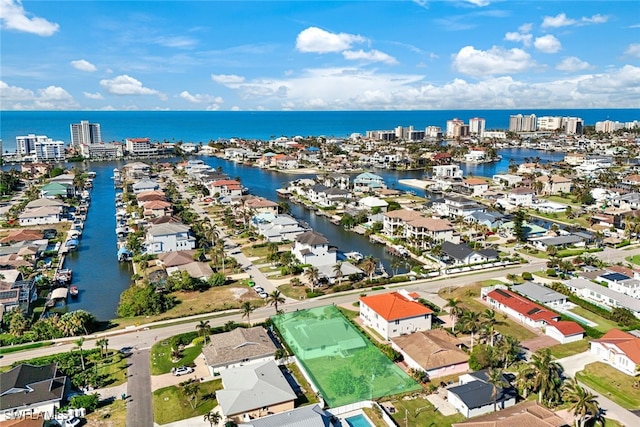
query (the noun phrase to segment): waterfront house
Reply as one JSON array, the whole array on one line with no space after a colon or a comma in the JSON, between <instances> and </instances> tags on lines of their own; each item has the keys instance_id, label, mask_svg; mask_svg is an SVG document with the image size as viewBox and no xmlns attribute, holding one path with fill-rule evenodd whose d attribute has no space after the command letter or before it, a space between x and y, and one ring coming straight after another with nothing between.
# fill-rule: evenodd
<instances>
[{"instance_id":1,"label":"waterfront house","mask_svg":"<svg viewBox=\"0 0 640 427\"><path fill-rule=\"evenodd\" d=\"M527 400L497 412L474 417L464 422L455 423L450 427L536 427L570 427L566 420L559 416L552 410L548 409L535 401Z\"/></svg>"},{"instance_id":2,"label":"waterfront house","mask_svg":"<svg viewBox=\"0 0 640 427\"><path fill-rule=\"evenodd\" d=\"M440 164L432 167L432 179L443 178L456 178L461 180L463 177L463 172L458 164Z\"/></svg>"},{"instance_id":3,"label":"waterfront house","mask_svg":"<svg viewBox=\"0 0 640 427\"><path fill-rule=\"evenodd\" d=\"M328 240L321 234L314 231L306 231L295 238L294 244L291 252L298 261L302 264L311 264L312 266L333 265L337 263L337 250L334 246L330 246Z\"/></svg>"},{"instance_id":4,"label":"waterfront house","mask_svg":"<svg viewBox=\"0 0 640 427\"><path fill-rule=\"evenodd\" d=\"M208 279L214 274L213 270L209 264L205 262L194 261L192 260L191 262L176 266L166 268L166 272L169 276L176 272L186 272L190 277L206 281Z\"/></svg>"},{"instance_id":5,"label":"waterfront house","mask_svg":"<svg viewBox=\"0 0 640 427\"><path fill-rule=\"evenodd\" d=\"M382 177L369 172L365 172L360 174L354 179L353 184L354 191L359 192L372 192L379 189L387 187Z\"/></svg>"},{"instance_id":6,"label":"waterfront house","mask_svg":"<svg viewBox=\"0 0 640 427\"><path fill-rule=\"evenodd\" d=\"M487 212L475 211L464 217L465 221L469 223L481 224L486 227L490 230L495 230L501 226L503 222L504 215L496 211Z\"/></svg>"},{"instance_id":7,"label":"waterfront house","mask_svg":"<svg viewBox=\"0 0 640 427\"><path fill-rule=\"evenodd\" d=\"M442 198L434 200L431 207L432 211L439 216L451 218L462 217L466 217L475 212L486 212L486 207L472 200L459 196L451 196L447 195Z\"/></svg>"},{"instance_id":8,"label":"waterfront house","mask_svg":"<svg viewBox=\"0 0 640 427\"><path fill-rule=\"evenodd\" d=\"M23 418L32 416L36 419L39 415L47 419L53 418L65 397L70 390L71 384L67 377L61 374L54 363L46 365L36 366L25 364L21 364L5 372L0 374L0 418L5 420Z\"/></svg>"},{"instance_id":9,"label":"waterfront house","mask_svg":"<svg viewBox=\"0 0 640 427\"><path fill-rule=\"evenodd\" d=\"M570 193L572 183L571 179L558 175L543 175L536 178L535 181L539 185L541 185L541 193L545 195L555 195L565 193Z\"/></svg>"},{"instance_id":10,"label":"waterfront house","mask_svg":"<svg viewBox=\"0 0 640 427\"><path fill-rule=\"evenodd\" d=\"M289 155L277 155L274 157L277 168L283 170L291 170L299 168L298 160L294 157Z\"/></svg>"},{"instance_id":11,"label":"waterfront house","mask_svg":"<svg viewBox=\"0 0 640 427\"><path fill-rule=\"evenodd\" d=\"M346 190L350 187L350 176L345 174L340 174L336 173L334 174L326 174L320 175L316 178L317 182L328 187L334 187Z\"/></svg>"},{"instance_id":12,"label":"waterfront house","mask_svg":"<svg viewBox=\"0 0 640 427\"><path fill-rule=\"evenodd\" d=\"M422 216L421 217L405 222L403 229L404 233L403 237L412 245L424 250L428 248L431 244L441 242L459 242L459 235L455 234L454 228L448 221L436 218L429 218Z\"/></svg>"},{"instance_id":13,"label":"waterfront house","mask_svg":"<svg viewBox=\"0 0 640 427\"><path fill-rule=\"evenodd\" d=\"M507 174L495 174L492 178L494 183L502 186L502 188L507 188L514 187L518 185L523 182L523 177L519 175Z\"/></svg>"},{"instance_id":14,"label":"waterfront house","mask_svg":"<svg viewBox=\"0 0 640 427\"><path fill-rule=\"evenodd\" d=\"M383 234L391 238L398 237L405 237L404 228L406 223L413 220L424 218L423 214L417 211L408 209L401 209L383 213Z\"/></svg>"},{"instance_id":15,"label":"waterfront house","mask_svg":"<svg viewBox=\"0 0 640 427\"><path fill-rule=\"evenodd\" d=\"M160 186L157 182L149 178L143 178L133 184L132 187L133 193L137 195L137 194L150 191L154 191L159 190Z\"/></svg>"},{"instance_id":16,"label":"waterfront house","mask_svg":"<svg viewBox=\"0 0 640 427\"><path fill-rule=\"evenodd\" d=\"M193 255L197 252L194 250L188 250L186 251L177 251L171 252L159 253L157 258L156 265L160 265L168 268L188 264L194 261Z\"/></svg>"},{"instance_id":17,"label":"waterfront house","mask_svg":"<svg viewBox=\"0 0 640 427\"><path fill-rule=\"evenodd\" d=\"M254 197L250 196L245 202L244 205L245 209L248 209L255 214L267 214L278 215L279 204L270 200L259 197Z\"/></svg>"},{"instance_id":18,"label":"waterfront house","mask_svg":"<svg viewBox=\"0 0 640 427\"><path fill-rule=\"evenodd\" d=\"M223 389L216 392L216 396L222 413L226 420L238 423L272 414L293 410L296 394L283 374L273 360L258 364L252 364L223 370L220 374L222 379Z\"/></svg>"},{"instance_id":19,"label":"waterfront house","mask_svg":"<svg viewBox=\"0 0 640 427\"><path fill-rule=\"evenodd\" d=\"M364 325L370 327L387 340L393 337L431 329L433 311L429 308L418 302L418 294L408 292L403 290L393 292L366 296L359 298L360 318Z\"/></svg>"},{"instance_id":20,"label":"waterfront house","mask_svg":"<svg viewBox=\"0 0 640 427\"><path fill-rule=\"evenodd\" d=\"M444 329L432 329L434 330L421 331L392 338L392 347L403 355L404 361L409 367L421 371L425 371L430 379L466 372L470 369L468 364L469 356L463 349L463 342L451 335Z\"/></svg>"},{"instance_id":21,"label":"waterfront house","mask_svg":"<svg viewBox=\"0 0 640 427\"><path fill-rule=\"evenodd\" d=\"M195 249L196 243L196 239L190 233L190 227L181 223L168 223L151 226L146 233L146 238L144 244L147 254L157 254L165 252L181 251Z\"/></svg>"},{"instance_id":22,"label":"waterfront house","mask_svg":"<svg viewBox=\"0 0 640 427\"><path fill-rule=\"evenodd\" d=\"M509 190L505 197L497 199L496 203L506 210L510 210L514 209L518 207L530 207L533 205L535 198L535 190L525 187L517 187Z\"/></svg>"},{"instance_id":23,"label":"waterfront house","mask_svg":"<svg viewBox=\"0 0 640 427\"><path fill-rule=\"evenodd\" d=\"M123 173L130 179L137 179L148 178L150 174L150 169L151 169L149 165L141 162L134 162L128 163L122 168Z\"/></svg>"},{"instance_id":24,"label":"waterfront house","mask_svg":"<svg viewBox=\"0 0 640 427\"><path fill-rule=\"evenodd\" d=\"M173 213L172 204L166 201L158 200L151 200L142 204L143 210L143 215L146 217L150 217L171 216Z\"/></svg>"},{"instance_id":25,"label":"waterfront house","mask_svg":"<svg viewBox=\"0 0 640 427\"><path fill-rule=\"evenodd\" d=\"M136 194L136 199L139 204L155 200L166 201L166 196L164 192L160 190L153 190L149 191L146 191Z\"/></svg>"},{"instance_id":26,"label":"waterfront house","mask_svg":"<svg viewBox=\"0 0 640 427\"><path fill-rule=\"evenodd\" d=\"M28 313L32 303L36 301L38 297L36 285L34 279L22 279L22 274L17 270L1 270L4 278L0 280L0 316L3 312L7 312L18 308L22 308L23 312Z\"/></svg>"},{"instance_id":27,"label":"waterfront house","mask_svg":"<svg viewBox=\"0 0 640 427\"><path fill-rule=\"evenodd\" d=\"M211 194L216 197L242 196L242 186L240 182L233 180L224 179L222 180L218 180L208 183L208 187Z\"/></svg>"},{"instance_id":28,"label":"waterfront house","mask_svg":"<svg viewBox=\"0 0 640 427\"><path fill-rule=\"evenodd\" d=\"M263 220L257 222L256 225L259 234L265 237L268 242L276 242L291 241L301 234L308 230L308 228L303 227L297 220L289 215L283 214L279 214L269 221ZM260 218L264 218L269 214L263 214Z\"/></svg>"},{"instance_id":29,"label":"waterfront house","mask_svg":"<svg viewBox=\"0 0 640 427\"><path fill-rule=\"evenodd\" d=\"M447 263L455 266L475 264L496 261L498 260L498 252L493 249L488 249L474 250L465 243L461 243L457 244L450 241L444 241L441 245L441 259Z\"/></svg>"},{"instance_id":30,"label":"waterfront house","mask_svg":"<svg viewBox=\"0 0 640 427\"><path fill-rule=\"evenodd\" d=\"M507 378L503 374L502 384L497 387L497 392L494 396L493 390L494 386L488 382L488 374L487 369L466 374L459 377L458 385L447 388L447 401L459 412L464 416L468 418L492 412L496 409L501 410L515 405L517 396L517 391L511 386L505 384L510 384Z\"/></svg>"},{"instance_id":31,"label":"waterfront house","mask_svg":"<svg viewBox=\"0 0 640 427\"><path fill-rule=\"evenodd\" d=\"M311 202L321 207L325 207L334 206L342 203L351 197L349 191L338 188L328 187L320 184L316 184L309 188L307 192L307 196Z\"/></svg>"},{"instance_id":32,"label":"waterfront house","mask_svg":"<svg viewBox=\"0 0 640 427\"><path fill-rule=\"evenodd\" d=\"M367 196L357 201L358 207L362 208L368 211L372 211L375 208L379 209L382 212L386 212L389 204L384 200L377 197L371 196Z\"/></svg>"},{"instance_id":33,"label":"waterfront house","mask_svg":"<svg viewBox=\"0 0 640 427\"><path fill-rule=\"evenodd\" d=\"M51 182L43 186L40 190L40 197L43 198L53 199L60 198L66 198L75 196L75 188L72 184L57 182Z\"/></svg>"},{"instance_id":34,"label":"waterfront house","mask_svg":"<svg viewBox=\"0 0 640 427\"><path fill-rule=\"evenodd\" d=\"M248 328L237 328L231 331L215 335L215 339L211 339L202 349L202 353L211 376L215 375L226 369L273 360L276 352L277 348L267 331L260 326Z\"/></svg>"},{"instance_id":35,"label":"waterfront house","mask_svg":"<svg viewBox=\"0 0 640 427\"><path fill-rule=\"evenodd\" d=\"M31 242L43 239L43 234L40 230L20 229L15 230L9 230L9 234L1 239L0 240L0 244L5 245L13 244L19 242Z\"/></svg>"},{"instance_id":36,"label":"waterfront house","mask_svg":"<svg viewBox=\"0 0 640 427\"><path fill-rule=\"evenodd\" d=\"M18 217L20 225L23 226L51 224L59 223L62 219L62 208L51 206L44 206L32 209L27 209L22 213Z\"/></svg>"},{"instance_id":37,"label":"waterfront house","mask_svg":"<svg viewBox=\"0 0 640 427\"><path fill-rule=\"evenodd\" d=\"M611 308L620 307L630 310L636 317L640 319L640 299L636 299L631 296L616 291L607 287L582 278L575 278L561 282L571 291L579 297L591 302Z\"/></svg>"},{"instance_id":38,"label":"waterfront house","mask_svg":"<svg viewBox=\"0 0 640 427\"><path fill-rule=\"evenodd\" d=\"M463 180L463 186L471 196L482 196L489 189L489 185L487 181L483 179L479 178L470 177Z\"/></svg>"},{"instance_id":39,"label":"waterfront house","mask_svg":"<svg viewBox=\"0 0 640 427\"><path fill-rule=\"evenodd\" d=\"M636 335L616 329L612 329L599 339L594 340L590 342L590 353L594 354L600 358L600 360L628 375L635 376L640 375L640 337Z\"/></svg>"}]
</instances>

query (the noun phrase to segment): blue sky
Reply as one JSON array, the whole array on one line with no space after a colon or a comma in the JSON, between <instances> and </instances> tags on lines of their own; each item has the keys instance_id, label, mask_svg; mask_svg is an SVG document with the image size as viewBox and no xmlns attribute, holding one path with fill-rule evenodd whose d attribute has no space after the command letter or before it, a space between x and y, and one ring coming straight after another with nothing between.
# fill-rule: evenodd
<instances>
[{"instance_id":1,"label":"blue sky","mask_svg":"<svg viewBox=\"0 0 640 427\"><path fill-rule=\"evenodd\" d=\"M34 1L0 0L1 49L0 96L2 110L381 110L576 108L640 108L640 1L400 1L180 1Z\"/></svg>"}]
</instances>

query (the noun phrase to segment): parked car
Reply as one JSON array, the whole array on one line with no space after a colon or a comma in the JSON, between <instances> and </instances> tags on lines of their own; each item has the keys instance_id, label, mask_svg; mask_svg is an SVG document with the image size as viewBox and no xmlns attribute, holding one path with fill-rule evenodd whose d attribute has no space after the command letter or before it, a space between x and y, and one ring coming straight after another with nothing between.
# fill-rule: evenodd
<instances>
[{"instance_id":1,"label":"parked car","mask_svg":"<svg viewBox=\"0 0 640 427\"><path fill-rule=\"evenodd\" d=\"M265 292L264 291L264 289L263 288L259 286L255 286L254 289L257 293Z\"/></svg>"},{"instance_id":2,"label":"parked car","mask_svg":"<svg viewBox=\"0 0 640 427\"><path fill-rule=\"evenodd\" d=\"M259 292L258 295L262 298L267 298L270 296L265 292Z\"/></svg>"},{"instance_id":3,"label":"parked car","mask_svg":"<svg viewBox=\"0 0 640 427\"><path fill-rule=\"evenodd\" d=\"M195 371L194 370L194 369L190 367L184 366L179 366L173 370L173 375L176 376L180 376L189 374Z\"/></svg>"},{"instance_id":4,"label":"parked car","mask_svg":"<svg viewBox=\"0 0 640 427\"><path fill-rule=\"evenodd\" d=\"M74 417L70 419L65 421L65 427L75 427L79 426L82 422L82 421L80 418Z\"/></svg>"}]
</instances>

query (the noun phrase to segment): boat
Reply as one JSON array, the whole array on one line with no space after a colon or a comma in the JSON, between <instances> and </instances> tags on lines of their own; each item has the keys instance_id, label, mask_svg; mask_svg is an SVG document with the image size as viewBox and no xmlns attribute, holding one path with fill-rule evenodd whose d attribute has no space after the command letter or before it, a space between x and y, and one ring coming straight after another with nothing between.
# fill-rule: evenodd
<instances>
[{"instance_id":1,"label":"boat","mask_svg":"<svg viewBox=\"0 0 640 427\"><path fill-rule=\"evenodd\" d=\"M79 291L76 285L69 287L69 293L71 297L76 297L79 295Z\"/></svg>"},{"instance_id":2,"label":"boat","mask_svg":"<svg viewBox=\"0 0 640 427\"><path fill-rule=\"evenodd\" d=\"M349 259L358 262L364 259L364 257L362 253L355 251L351 251L353 252L347 252L343 254Z\"/></svg>"},{"instance_id":3,"label":"boat","mask_svg":"<svg viewBox=\"0 0 640 427\"><path fill-rule=\"evenodd\" d=\"M54 275L54 280L61 283L68 283L71 281L72 275L72 270L70 269L64 268L56 271Z\"/></svg>"}]
</instances>

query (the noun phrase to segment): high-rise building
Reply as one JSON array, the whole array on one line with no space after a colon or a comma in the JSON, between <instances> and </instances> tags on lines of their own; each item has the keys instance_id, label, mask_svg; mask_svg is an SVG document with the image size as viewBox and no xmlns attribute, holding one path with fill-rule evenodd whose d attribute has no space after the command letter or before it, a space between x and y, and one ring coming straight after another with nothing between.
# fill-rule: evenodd
<instances>
[{"instance_id":1,"label":"high-rise building","mask_svg":"<svg viewBox=\"0 0 640 427\"><path fill-rule=\"evenodd\" d=\"M562 126L565 133L570 134L574 134L581 135L583 132L583 120L578 117L563 117L562 120Z\"/></svg>"},{"instance_id":2,"label":"high-rise building","mask_svg":"<svg viewBox=\"0 0 640 427\"><path fill-rule=\"evenodd\" d=\"M35 144L34 155L35 153L35 160L38 162L51 161L61 161L65 160L65 149L63 141L54 141L50 138L46 138L48 139L44 141L37 141Z\"/></svg>"},{"instance_id":3,"label":"high-rise building","mask_svg":"<svg viewBox=\"0 0 640 427\"><path fill-rule=\"evenodd\" d=\"M509 121L509 131L516 132L531 132L536 130L537 123L535 114L524 116L521 114L516 115L511 115Z\"/></svg>"},{"instance_id":4,"label":"high-rise building","mask_svg":"<svg viewBox=\"0 0 640 427\"><path fill-rule=\"evenodd\" d=\"M478 136L482 135L485 129L486 123L485 119L475 117L477 118L471 118L469 121L469 131L471 135L478 135Z\"/></svg>"},{"instance_id":5,"label":"high-rise building","mask_svg":"<svg viewBox=\"0 0 640 427\"><path fill-rule=\"evenodd\" d=\"M467 136L469 131L469 126L465 125L463 121L456 118L452 120L448 120L446 123L446 138L453 138Z\"/></svg>"},{"instance_id":6,"label":"high-rise building","mask_svg":"<svg viewBox=\"0 0 640 427\"><path fill-rule=\"evenodd\" d=\"M98 144L102 142L100 128L100 124L92 123L83 120L78 124L70 124L71 138L71 147L80 147L83 145Z\"/></svg>"},{"instance_id":7,"label":"high-rise building","mask_svg":"<svg viewBox=\"0 0 640 427\"><path fill-rule=\"evenodd\" d=\"M44 135L29 134L25 136L17 136L16 141L17 153L21 155L27 155L34 154L37 142L43 142L51 139Z\"/></svg>"},{"instance_id":8,"label":"high-rise building","mask_svg":"<svg viewBox=\"0 0 640 427\"><path fill-rule=\"evenodd\" d=\"M537 124L538 130L549 131L555 131L562 128L562 117L558 116L545 116L537 118Z\"/></svg>"}]
</instances>

